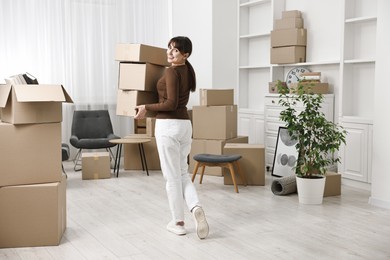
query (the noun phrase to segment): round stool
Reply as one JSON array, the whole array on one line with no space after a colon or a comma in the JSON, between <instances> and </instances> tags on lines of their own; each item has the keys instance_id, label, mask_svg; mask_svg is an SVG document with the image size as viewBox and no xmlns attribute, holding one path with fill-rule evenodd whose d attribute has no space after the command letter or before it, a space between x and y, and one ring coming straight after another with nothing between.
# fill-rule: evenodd
<instances>
[{"instance_id":1,"label":"round stool","mask_svg":"<svg viewBox=\"0 0 390 260\"><path fill-rule=\"evenodd\" d=\"M202 168L200 179L200 185L203 179L205 168L206 166L217 167L223 167L229 169L232 179L236 193L239 193L238 188L235 177L236 172L235 167L237 168L237 171L242 181L246 187L247 183L245 175L241 172L239 162L241 155L227 155L205 154L197 154L192 157L196 162L192 177L192 181L193 183L197 173L199 167L203 167Z\"/></svg>"}]
</instances>

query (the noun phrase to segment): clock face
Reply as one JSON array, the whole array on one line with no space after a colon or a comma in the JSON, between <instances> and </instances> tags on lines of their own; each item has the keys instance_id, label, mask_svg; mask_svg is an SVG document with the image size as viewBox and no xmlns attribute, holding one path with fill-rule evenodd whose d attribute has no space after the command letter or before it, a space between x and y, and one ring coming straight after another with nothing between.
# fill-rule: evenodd
<instances>
[{"instance_id":1,"label":"clock face","mask_svg":"<svg viewBox=\"0 0 390 260\"><path fill-rule=\"evenodd\" d=\"M297 83L301 78L301 73L308 72L310 72L310 70L306 68L302 67L296 67L294 68L293 68L287 73L286 78L286 85L290 87L292 83Z\"/></svg>"}]
</instances>

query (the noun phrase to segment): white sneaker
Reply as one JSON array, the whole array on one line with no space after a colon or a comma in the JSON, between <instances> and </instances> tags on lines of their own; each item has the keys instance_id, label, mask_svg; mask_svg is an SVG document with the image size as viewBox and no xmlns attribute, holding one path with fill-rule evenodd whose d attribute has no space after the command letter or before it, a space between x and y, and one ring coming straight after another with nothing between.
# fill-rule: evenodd
<instances>
[{"instance_id":1,"label":"white sneaker","mask_svg":"<svg viewBox=\"0 0 390 260\"><path fill-rule=\"evenodd\" d=\"M186 234L186 230L185 230L184 226L177 225L175 221L170 221L172 222L169 222L167 226L167 230L177 235L184 235Z\"/></svg>"},{"instance_id":2,"label":"white sneaker","mask_svg":"<svg viewBox=\"0 0 390 260\"><path fill-rule=\"evenodd\" d=\"M196 226L196 230L197 234L200 239L203 239L207 237L209 233L209 228L208 224L206 220L205 214L202 208L198 206L196 206L193 210L192 212L194 217Z\"/></svg>"}]
</instances>

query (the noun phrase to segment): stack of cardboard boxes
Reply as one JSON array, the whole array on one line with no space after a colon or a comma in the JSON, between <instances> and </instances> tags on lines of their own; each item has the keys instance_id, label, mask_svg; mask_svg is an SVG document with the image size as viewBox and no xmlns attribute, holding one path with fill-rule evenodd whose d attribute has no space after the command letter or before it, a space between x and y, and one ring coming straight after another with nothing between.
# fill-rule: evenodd
<instances>
[{"instance_id":1,"label":"stack of cardboard boxes","mask_svg":"<svg viewBox=\"0 0 390 260\"><path fill-rule=\"evenodd\" d=\"M289 11L282 11L282 19L275 20L274 25L274 29L271 33L271 64L283 64L305 62L306 57L307 32L304 28L303 19L300 11L296 10Z\"/></svg>"},{"instance_id":2,"label":"stack of cardboard boxes","mask_svg":"<svg viewBox=\"0 0 390 260\"><path fill-rule=\"evenodd\" d=\"M61 142L62 102L73 102L62 86L56 85L9 85L0 85L0 102L2 123L0 122L0 232L0 247L22 247L58 245L66 226L66 178L62 173Z\"/></svg>"}]
</instances>

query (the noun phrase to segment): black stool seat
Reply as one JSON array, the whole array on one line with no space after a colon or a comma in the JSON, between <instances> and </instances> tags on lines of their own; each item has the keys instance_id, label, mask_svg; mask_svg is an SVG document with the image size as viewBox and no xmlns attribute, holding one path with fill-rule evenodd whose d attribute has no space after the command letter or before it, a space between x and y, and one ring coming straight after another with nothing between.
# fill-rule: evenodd
<instances>
[{"instance_id":1,"label":"black stool seat","mask_svg":"<svg viewBox=\"0 0 390 260\"><path fill-rule=\"evenodd\" d=\"M225 155L207 154L197 154L193 156L193 159L197 161L212 163L224 163L233 162L239 160L241 157L241 155Z\"/></svg>"}]
</instances>

